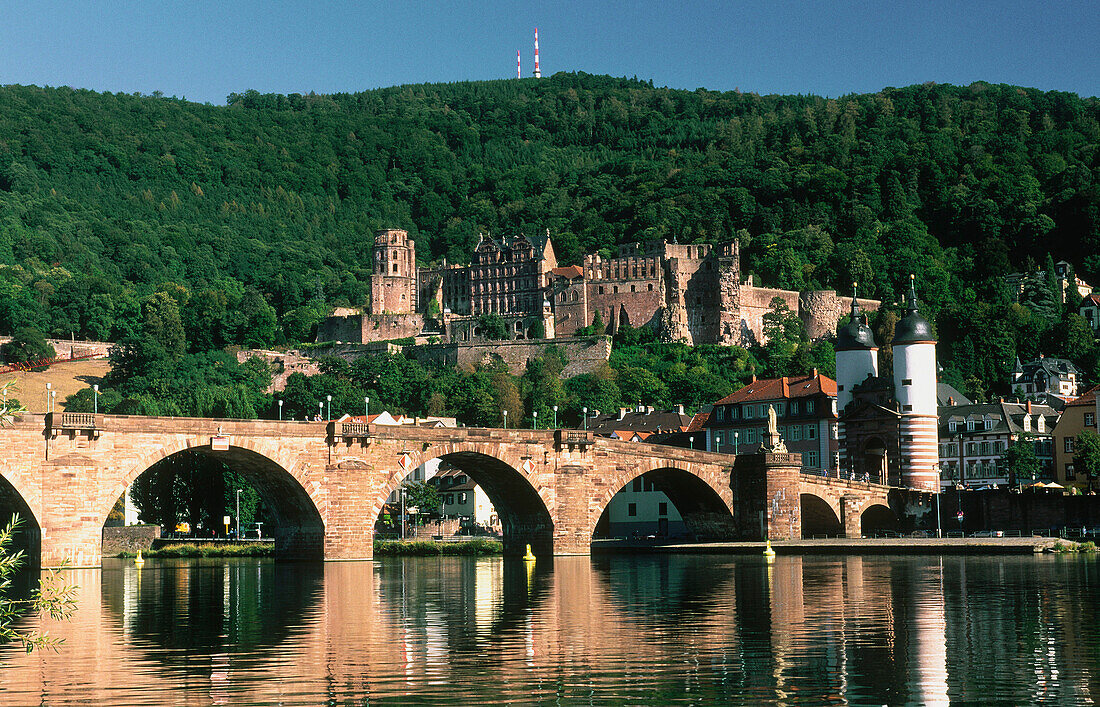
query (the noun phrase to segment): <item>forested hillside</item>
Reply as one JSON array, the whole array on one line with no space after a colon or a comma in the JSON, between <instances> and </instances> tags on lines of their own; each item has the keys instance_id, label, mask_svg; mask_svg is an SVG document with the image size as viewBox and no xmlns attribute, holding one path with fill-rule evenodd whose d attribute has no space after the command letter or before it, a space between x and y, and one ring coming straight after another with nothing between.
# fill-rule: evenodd
<instances>
[{"instance_id":1,"label":"forested hillside","mask_svg":"<svg viewBox=\"0 0 1100 707\"><path fill-rule=\"evenodd\" d=\"M922 85L833 99L661 89L641 81L562 73L547 79L408 86L329 96L233 94L225 106L200 105L169 98L15 86L0 88L0 335L28 325L56 335L135 341L152 329L160 351L197 354L231 345L266 345L303 340L331 304L360 304L368 294L370 232L379 227L403 227L414 233L422 259L466 260L479 231L503 233L549 229L564 262L627 241L654 238L715 242L741 237L746 269L762 284L794 288L861 286L861 294L895 302L910 270L920 279L922 297L937 316L949 378L982 391L1001 387L1016 355L1066 354L1094 368L1096 351L1080 335L1080 324L1038 291L1030 307L1014 307L998 276L1054 258L1069 260L1083 278L1100 284L1100 101L1003 85Z\"/></svg>"}]
</instances>

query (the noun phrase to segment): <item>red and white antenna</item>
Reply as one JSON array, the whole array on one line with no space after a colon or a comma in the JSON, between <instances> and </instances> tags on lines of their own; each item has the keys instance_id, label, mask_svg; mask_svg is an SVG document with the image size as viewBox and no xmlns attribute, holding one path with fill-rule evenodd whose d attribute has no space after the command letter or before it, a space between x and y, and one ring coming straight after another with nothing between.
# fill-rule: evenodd
<instances>
[{"instance_id":1,"label":"red and white antenna","mask_svg":"<svg viewBox=\"0 0 1100 707\"><path fill-rule=\"evenodd\" d=\"M541 74L539 62L539 56L538 33L537 26L534 31L534 63L535 61L534 74L534 78L541 78Z\"/></svg>"},{"instance_id":2,"label":"red and white antenna","mask_svg":"<svg viewBox=\"0 0 1100 707\"><path fill-rule=\"evenodd\" d=\"M517 79L522 78L521 69L521 54L520 50L517 50Z\"/></svg>"}]
</instances>

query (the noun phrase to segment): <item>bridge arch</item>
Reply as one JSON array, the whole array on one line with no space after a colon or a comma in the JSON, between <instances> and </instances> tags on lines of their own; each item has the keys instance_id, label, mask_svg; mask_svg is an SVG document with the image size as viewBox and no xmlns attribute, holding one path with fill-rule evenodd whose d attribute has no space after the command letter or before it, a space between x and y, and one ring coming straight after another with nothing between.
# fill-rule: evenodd
<instances>
[{"instance_id":1,"label":"bridge arch","mask_svg":"<svg viewBox=\"0 0 1100 707\"><path fill-rule=\"evenodd\" d=\"M128 467L102 499L96 511L101 528L118 498L127 491L137 478L151 469L159 461L182 454L204 454L218 459L242 475L257 491L275 520L275 527L265 529L265 534L274 539L277 557L299 559L323 559L325 546L324 497L319 492L316 482L309 479L307 466L299 460L282 452L277 446L244 438L236 438L227 451L213 451L209 444L193 444L194 440L177 440L159 447Z\"/></svg>"},{"instance_id":2,"label":"bridge arch","mask_svg":"<svg viewBox=\"0 0 1100 707\"><path fill-rule=\"evenodd\" d=\"M872 500L866 503L860 510L860 527L864 536L874 536L875 533L887 530L897 531L899 527L899 520L895 512L885 502Z\"/></svg>"},{"instance_id":3,"label":"bridge arch","mask_svg":"<svg viewBox=\"0 0 1100 707\"><path fill-rule=\"evenodd\" d=\"M16 486L14 481L0 474L0 527L6 526L13 515L18 515L21 525L13 540L13 549L18 550L23 550L32 563L37 562L40 555L41 541L42 534L39 520L26 495Z\"/></svg>"},{"instance_id":4,"label":"bridge arch","mask_svg":"<svg viewBox=\"0 0 1100 707\"><path fill-rule=\"evenodd\" d=\"M547 471L547 462L541 453L526 455L504 450L494 443L460 442L430 446L427 450L402 452L394 463L385 483L374 499L370 511L370 523L378 516L390 495L402 486L406 477L419 465L437 459L461 470L483 489L493 505L501 524L505 555L523 554L528 543L536 555L543 556L555 553L554 538L555 527L551 514L555 507L553 483L544 484L540 476ZM408 459L403 468L400 462L402 458Z\"/></svg>"},{"instance_id":5,"label":"bridge arch","mask_svg":"<svg viewBox=\"0 0 1100 707\"><path fill-rule=\"evenodd\" d=\"M680 515L683 525L682 532L694 540L735 539L736 530L728 492L728 472L709 468L701 473L690 464L677 465L666 460L646 460L634 467L623 469L609 477L605 483L589 531L589 538L612 530L611 505L616 493L633 488L636 479L641 479L641 487L664 493ZM659 518L653 522L655 534L661 534ZM670 526L665 534L670 535L680 534ZM717 489L721 489L728 494L723 496Z\"/></svg>"},{"instance_id":6,"label":"bridge arch","mask_svg":"<svg viewBox=\"0 0 1100 707\"><path fill-rule=\"evenodd\" d=\"M802 532L802 538L812 537L816 535L843 536L844 530L839 507L822 497L812 493L802 492L800 496L800 508Z\"/></svg>"}]
</instances>

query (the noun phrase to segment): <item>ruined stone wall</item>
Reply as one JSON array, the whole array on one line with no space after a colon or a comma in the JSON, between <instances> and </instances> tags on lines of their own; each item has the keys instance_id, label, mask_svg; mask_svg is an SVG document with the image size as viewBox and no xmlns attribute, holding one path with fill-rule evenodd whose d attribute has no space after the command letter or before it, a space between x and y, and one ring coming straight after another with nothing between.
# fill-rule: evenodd
<instances>
[{"instance_id":1,"label":"ruined stone wall","mask_svg":"<svg viewBox=\"0 0 1100 707\"><path fill-rule=\"evenodd\" d=\"M562 278L555 282L555 289L551 294L554 317L555 334L559 337L570 337L579 329L592 323L592 315L589 311L588 288L584 279L579 278L566 282Z\"/></svg>"},{"instance_id":2,"label":"ruined stone wall","mask_svg":"<svg viewBox=\"0 0 1100 707\"><path fill-rule=\"evenodd\" d=\"M804 323L809 337L814 339L832 336L836 332L837 322L851 311L852 297L838 296L835 290L805 292L800 295L798 314ZM877 311L881 303L877 300L859 299L860 305L864 311Z\"/></svg>"},{"instance_id":3,"label":"ruined stone wall","mask_svg":"<svg viewBox=\"0 0 1100 707\"><path fill-rule=\"evenodd\" d=\"M524 372L528 360L540 356L548 346L558 346L564 353L568 362L562 376L568 377L591 372L608 361L611 351L611 338L604 336L564 339L551 339L484 343L453 343L405 347L405 353L423 364L434 363L457 366L470 371L478 365L498 358L507 364L512 373L518 375Z\"/></svg>"},{"instance_id":4,"label":"ruined stone wall","mask_svg":"<svg viewBox=\"0 0 1100 707\"><path fill-rule=\"evenodd\" d=\"M785 302L792 312L798 313L799 309L799 293L794 291L755 287L744 283L740 289L740 304L742 345L746 346L764 341L763 330L763 316L770 311L770 304L773 298L779 297Z\"/></svg>"},{"instance_id":5,"label":"ruined stone wall","mask_svg":"<svg viewBox=\"0 0 1100 707\"><path fill-rule=\"evenodd\" d=\"M603 281L589 282L586 289L588 302L587 324L591 324L596 311L600 311L601 318L607 326L610 333L614 333L622 324L638 327L657 324L664 299L661 281L648 278L644 280L632 281Z\"/></svg>"},{"instance_id":6,"label":"ruined stone wall","mask_svg":"<svg viewBox=\"0 0 1100 707\"><path fill-rule=\"evenodd\" d=\"M424 325L423 315L415 313L402 314L370 315L356 314L340 316L334 315L326 318L318 327L317 342L321 343L332 342L343 342L359 344L418 336Z\"/></svg>"},{"instance_id":7,"label":"ruined stone wall","mask_svg":"<svg viewBox=\"0 0 1100 707\"><path fill-rule=\"evenodd\" d=\"M371 315L384 315L388 313L403 314L414 312L416 307L418 292L417 279L413 277L384 276L372 275L371 280Z\"/></svg>"}]
</instances>

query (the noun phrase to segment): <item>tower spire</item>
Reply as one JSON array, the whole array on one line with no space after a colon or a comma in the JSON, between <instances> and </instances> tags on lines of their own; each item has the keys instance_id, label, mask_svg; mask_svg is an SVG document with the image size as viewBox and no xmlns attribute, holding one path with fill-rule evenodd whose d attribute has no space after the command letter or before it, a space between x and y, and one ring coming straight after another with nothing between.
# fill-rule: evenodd
<instances>
[{"instance_id":1,"label":"tower spire","mask_svg":"<svg viewBox=\"0 0 1100 707\"><path fill-rule=\"evenodd\" d=\"M534 33L534 78L541 78L541 73L540 69L539 56L538 31L536 26Z\"/></svg>"},{"instance_id":2,"label":"tower spire","mask_svg":"<svg viewBox=\"0 0 1100 707\"><path fill-rule=\"evenodd\" d=\"M853 291L851 309L851 320L857 321L860 311L858 300L858 282L852 282Z\"/></svg>"},{"instance_id":3,"label":"tower spire","mask_svg":"<svg viewBox=\"0 0 1100 707\"><path fill-rule=\"evenodd\" d=\"M917 301L915 289L915 275L911 273L910 276L910 284L908 296L909 300L908 305L908 313L913 314L917 313L918 311Z\"/></svg>"}]
</instances>

